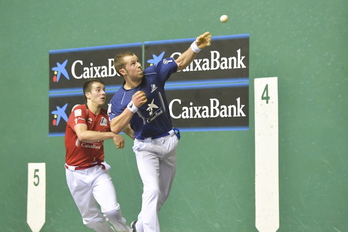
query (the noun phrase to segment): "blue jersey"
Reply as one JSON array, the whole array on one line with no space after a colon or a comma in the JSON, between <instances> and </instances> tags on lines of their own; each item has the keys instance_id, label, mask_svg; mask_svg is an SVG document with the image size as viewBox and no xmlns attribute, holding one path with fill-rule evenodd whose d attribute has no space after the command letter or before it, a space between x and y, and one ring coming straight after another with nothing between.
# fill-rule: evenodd
<instances>
[{"instance_id":1,"label":"blue jersey","mask_svg":"<svg viewBox=\"0 0 348 232\"><path fill-rule=\"evenodd\" d=\"M155 137L166 133L172 129L172 125L168 107L168 104L165 93L164 88L165 83L171 74L177 71L177 65L173 58L169 58L163 60L156 65L148 67L144 71L144 76L140 85L130 90L125 90L123 86L115 93L110 102L108 113L110 121L115 117L121 114L125 109L135 93L139 91L143 91L146 94L147 102L139 108L138 112L134 114L130 122L131 127L134 132L134 137L138 139L143 139L149 137Z\"/></svg>"}]
</instances>

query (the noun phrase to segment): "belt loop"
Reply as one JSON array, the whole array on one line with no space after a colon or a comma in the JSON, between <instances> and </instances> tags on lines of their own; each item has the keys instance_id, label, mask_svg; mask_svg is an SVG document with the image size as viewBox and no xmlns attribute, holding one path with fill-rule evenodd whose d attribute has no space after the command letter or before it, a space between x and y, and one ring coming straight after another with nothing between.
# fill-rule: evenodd
<instances>
[{"instance_id":1,"label":"belt loop","mask_svg":"<svg viewBox=\"0 0 348 232\"><path fill-rule=\"evenodd\" d=\"M77 168L74 166L70 166L66 164L65 165L64 164L65 168L71 171L73 171Z\"/></svg>"},{"instance_id":2,"label":"belt loop","mask_svg":"<svg viewBox=\"0 0 348 232\"><path fill-rule=\"evenodd\" d=\"M181 135L180 134L180 130L177 128L173 128L174 133L177 137L180 141Z\"/></svg>"},{"instance_id":3,"label":"belt loop","mask_svg":"<svg viewBox=\"0 0 348 232\"><path fill-rule=\"evenodd\" d=\"M151 137L147 137L149 138L145 138L143 141L146 143L151 143L152 139Z\"/></svg>"}]
</instances>

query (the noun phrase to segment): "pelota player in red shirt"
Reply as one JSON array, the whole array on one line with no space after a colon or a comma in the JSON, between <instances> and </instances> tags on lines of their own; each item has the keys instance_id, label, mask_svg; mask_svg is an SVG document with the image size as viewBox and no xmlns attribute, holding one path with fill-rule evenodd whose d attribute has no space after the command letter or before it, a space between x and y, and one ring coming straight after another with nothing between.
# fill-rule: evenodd
<instances>
[{"instance_id":1,"label":"pelota player in red shirt","mask_svg":"<svg viewBox=\"0 0 348 232\"><path fill-rule=\"evenodd\" d=\"M83 105L76 105L72 110L66 128L65 140L66 154L66 165L65 163L67 185L83 219L83 223L88 227L98 232L115 232L114 228L119 232L131 231L122 215L119 204L116 197L116 192L109 173L110 166L104 160L104 154L103 141L107 139L112 139L116 145L117 149L124 148L124 138L110 131L110 125L106 110L102 108L106 99L105 87L101 79L90 79L83 85L83 90L87 103ZM133 130L125 131L128 136L133 137ZM112 223L113 229L108 222Z\"/></svg>"}]
</instances>

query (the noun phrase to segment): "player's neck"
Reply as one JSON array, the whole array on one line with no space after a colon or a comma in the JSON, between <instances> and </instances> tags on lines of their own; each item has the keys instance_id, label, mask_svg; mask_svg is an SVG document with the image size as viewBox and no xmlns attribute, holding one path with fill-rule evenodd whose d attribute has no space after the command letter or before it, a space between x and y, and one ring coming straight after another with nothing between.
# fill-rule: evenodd
<instances>
[{"instance_id":1,"label":"player's neck","mask_svg":"<svg viewBox=\"0 0 348 232\"><path fill-rule=\"evenodd\" d=\"M93 103L94 102L87 102L87 106L89 110L90 111L94 114L96 114L96 115L100 113L101 109L101 106Z\"/></svg>"},{"instance_id":2,"label":"player's neck","mask_svg":"<svg viewBox=\"0 0 348 232\"><path fill-rule=\"evenodd\" d=\"M141 79L139 80L129 80L125 81L123 87L125 88L123 89L129 90L134 88L140 85L142 80Z\"/></svg>"}]
</instances>

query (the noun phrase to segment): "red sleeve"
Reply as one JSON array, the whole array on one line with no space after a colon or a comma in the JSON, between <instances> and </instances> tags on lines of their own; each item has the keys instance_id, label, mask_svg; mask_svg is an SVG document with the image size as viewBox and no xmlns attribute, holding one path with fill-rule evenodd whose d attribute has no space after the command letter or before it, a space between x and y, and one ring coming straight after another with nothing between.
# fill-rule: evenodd
<instances>
[{"instance_id":1,"label":"red sleeve","mask_svg":"<svg viewBox=\"0 0 348 232\"><path fill-rule=\"evenodd\" d=\"M74 106L71 112L69 120L69 125L72 129L78 124L82 124L87 125L87 110L85 105L77 105L75 106Z\"/></svg>"}]
</instances>

